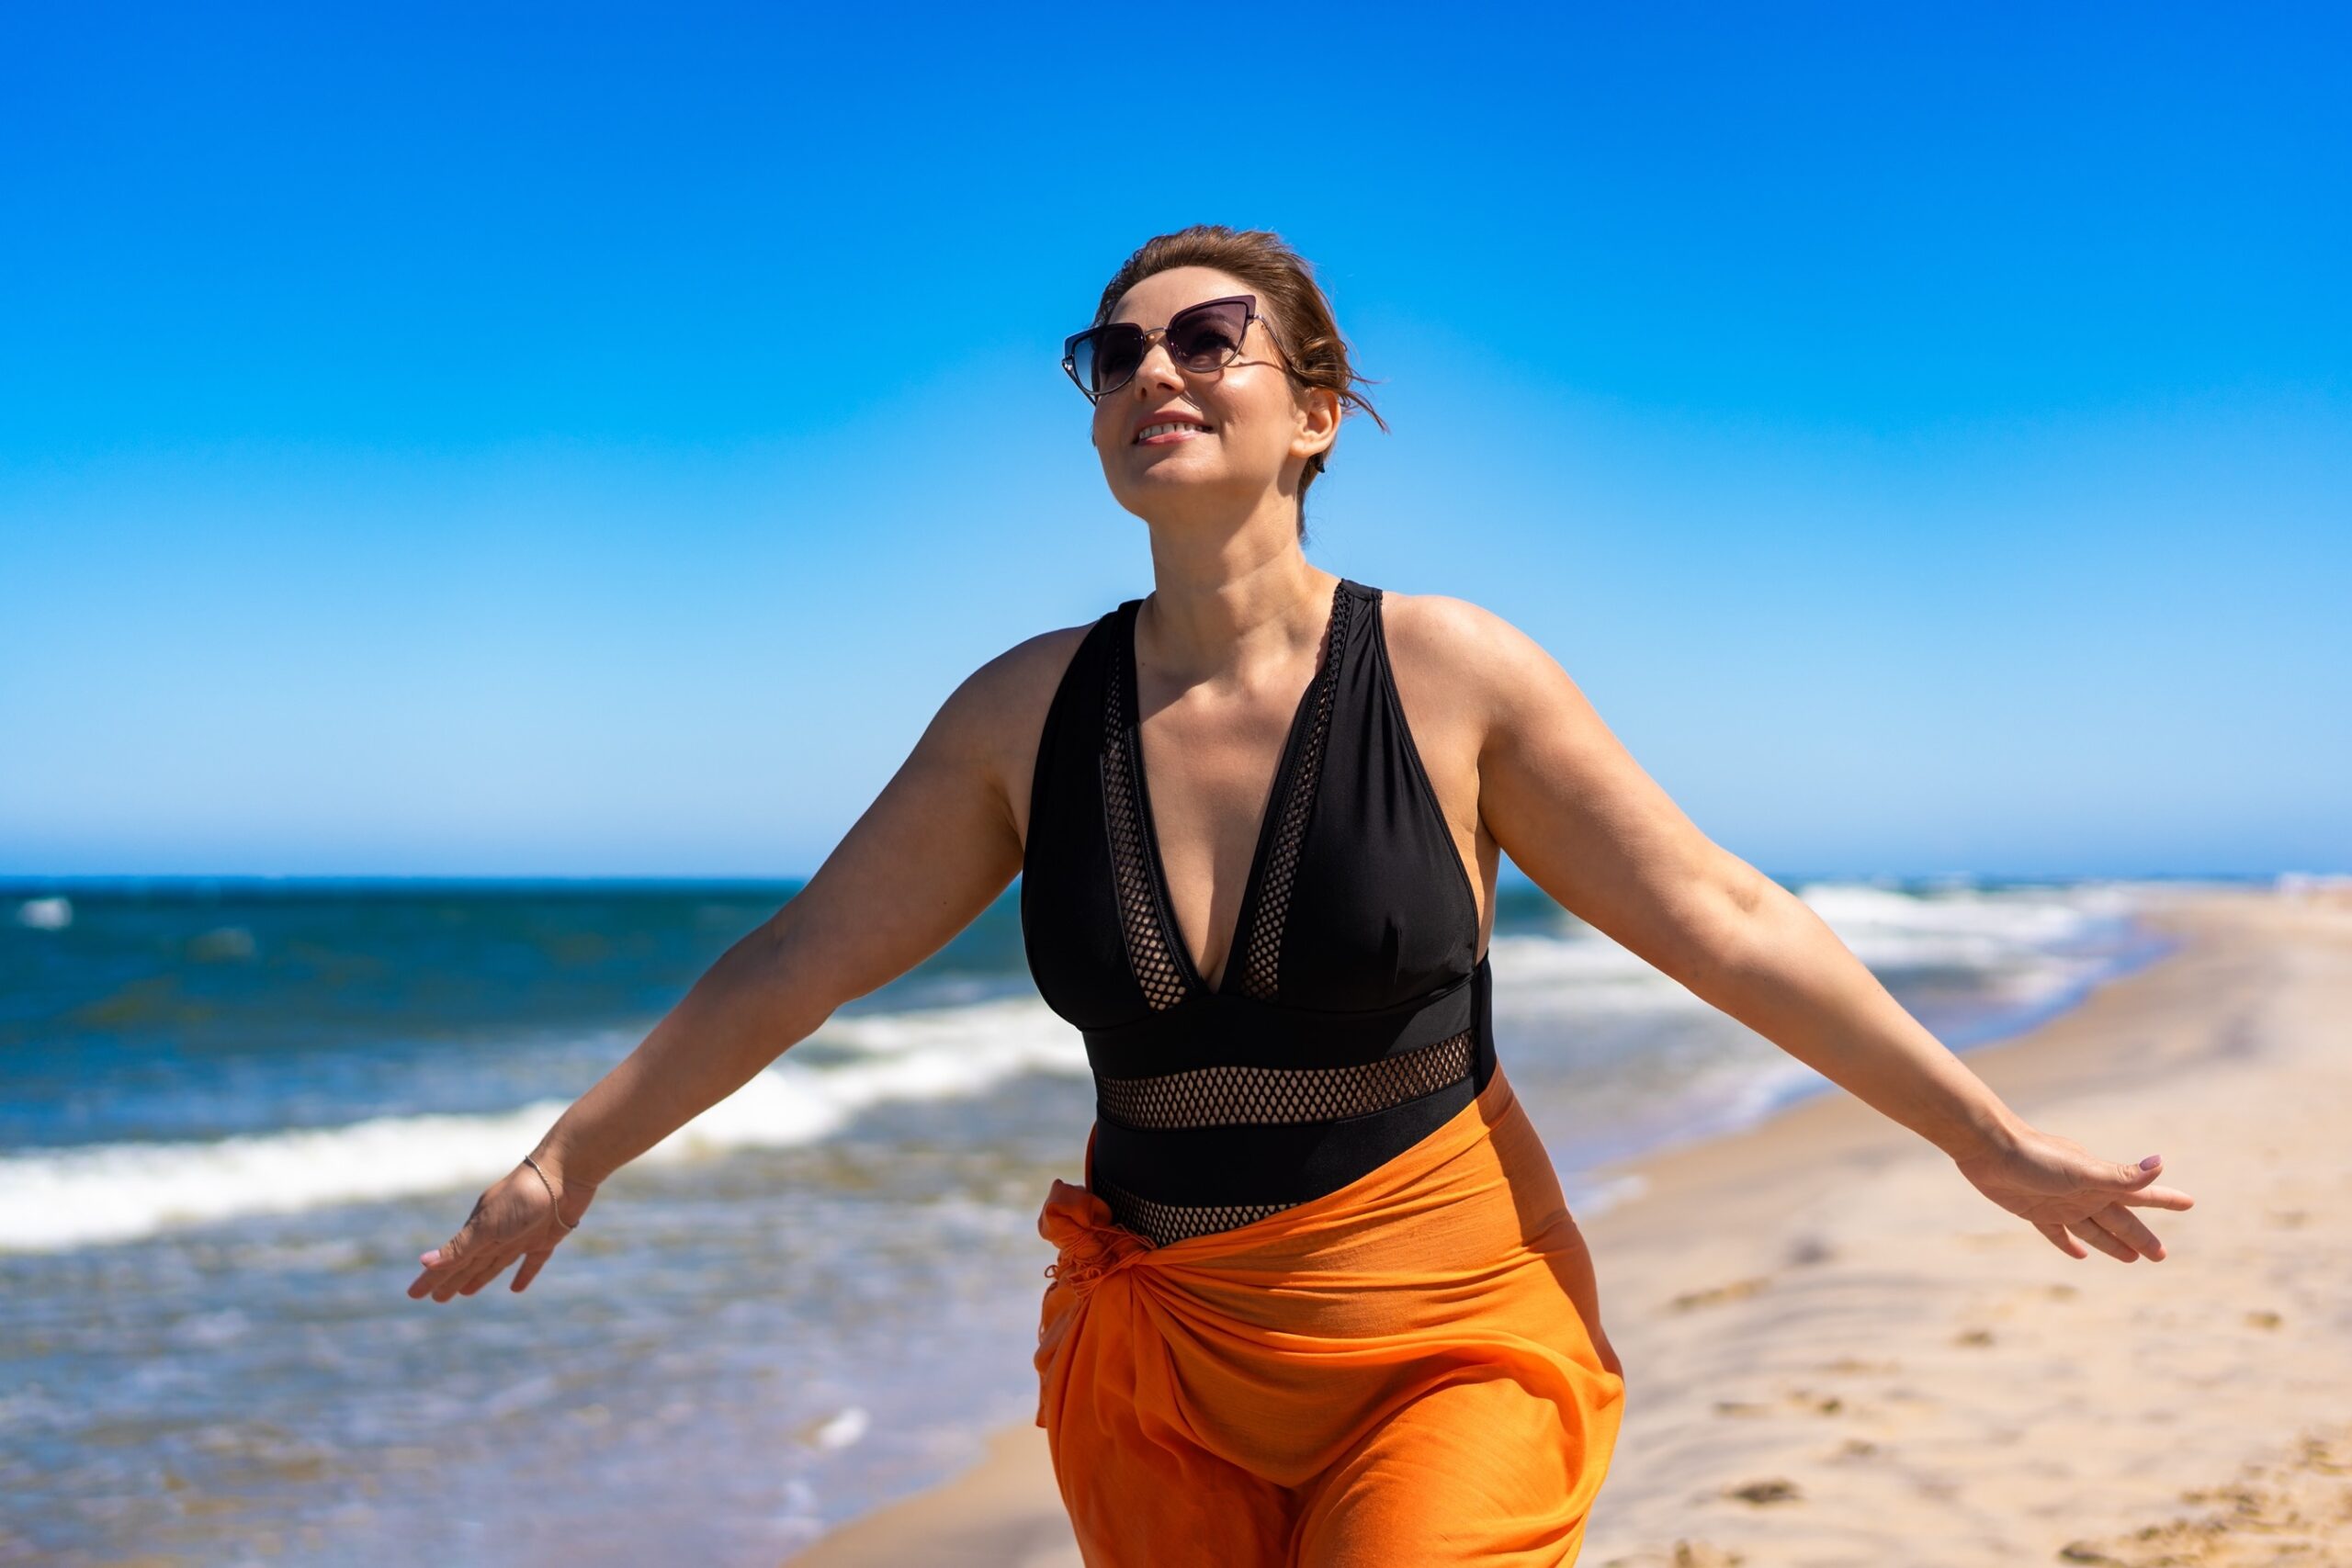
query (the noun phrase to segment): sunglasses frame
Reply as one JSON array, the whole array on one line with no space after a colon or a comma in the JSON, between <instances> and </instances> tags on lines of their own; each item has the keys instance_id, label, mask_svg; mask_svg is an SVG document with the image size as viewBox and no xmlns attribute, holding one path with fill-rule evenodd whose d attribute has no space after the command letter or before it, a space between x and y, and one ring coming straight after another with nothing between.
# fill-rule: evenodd
<instances>
[{"instance_id":1,"label":"sunglasses frame","mask_svg":"<svg viewBox=\"0 0 2352 1568\"><path fill-rule=\"evenodd\" d=\"M1255 294L1242 294L1200 301L1172 314L1167 326L1152 329L1136 328L1134 323L1105 322L1067 337L1061 366L1090 402L1099 401L1102 397L1112 395L1132 381L1134 371L1114 385L1097 390L1089 389L1080 378L1076 365L1077 350L1081 342L1116 328L1131 328L1142 333L1142 347L1136 363L1138 370L1155 342L1162 342L1178 322L1193 312L1217 306L1239 303L1245 307L1245 318L1231 354L1213 369L1221 371L1240 357L1250 322L1266 321L1258 310ZM1187 368L1179 361L1179 370ZM1204 375L1208 371L1189 372Z\"/></svg>"}]
</instances>

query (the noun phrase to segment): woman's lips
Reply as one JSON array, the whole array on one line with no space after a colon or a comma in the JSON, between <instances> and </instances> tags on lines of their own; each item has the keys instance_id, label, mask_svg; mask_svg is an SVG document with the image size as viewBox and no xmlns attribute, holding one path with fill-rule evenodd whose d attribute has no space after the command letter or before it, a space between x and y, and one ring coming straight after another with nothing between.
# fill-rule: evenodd
<instances>
[{"instance_id":1,"label":"woman's lips","mask_svg":"<svg viewBox=\"0 0 2352 1568\"><path fill-rule=\"evenodd\" d=\"M1173 444L1206 434L1207 431L1199 427L1187 426L1177 430L1170 431L1140 438L1134 444L1143 446L1157 446Z\"/></svg>"}]
</instances>

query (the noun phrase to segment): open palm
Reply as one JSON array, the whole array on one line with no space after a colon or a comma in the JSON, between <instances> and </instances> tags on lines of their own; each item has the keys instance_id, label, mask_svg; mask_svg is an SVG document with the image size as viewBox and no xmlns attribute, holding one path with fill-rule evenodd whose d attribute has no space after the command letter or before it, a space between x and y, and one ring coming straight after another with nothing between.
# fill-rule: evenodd
<instances>
[{"instance_id":1,"label":"open palm","mask_svg":"<svg viewBox=\"0 0 2352 1568\"><path fill-rule=\"evenodd\" d=\"M2008 1147L1954 1160L1960 1171L1991 1201L2033 1224L2054 1247L2078 1259L2088 1256L2085 1244L2127 1263L2143 1257L2160 1261L2165 1255L2161 1242L2131 1207L2188 1210L2194 1202L2188 1193L2153 1184L2162 1171L2161 1160L2147 1168L2095 1158L2072 1140L2028 1127Z\"/></svg>"}]
</instances>

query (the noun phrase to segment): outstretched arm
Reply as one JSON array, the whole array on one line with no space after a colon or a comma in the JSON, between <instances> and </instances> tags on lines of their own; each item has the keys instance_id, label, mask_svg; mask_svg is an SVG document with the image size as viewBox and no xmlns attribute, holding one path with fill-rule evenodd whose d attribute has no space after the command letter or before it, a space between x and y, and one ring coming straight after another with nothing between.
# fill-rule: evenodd
<instances>
[{"instance_id":1,"label":"outstretched arm","mask_svg":"<svg viewBox=\"0 0 2352 1568\"><path fill-rule=\"evenodd\" d=\"M408 1294L443 1302L481 1290L518 1257L526 1259L511 1288L524 1290L607 1177L744 1084L849 1000L871 992L937 952L1001 894L1021 869L1022 838L1011 807L1017 743L1042 726L1042 696L1069 650L1068 631L1030 638L967 678L935 715L901 767L799 893L718 958L635 1050L567 1109L532 1153L539 1172L523 1164L483 1194L463 1228L444 1247L426 1253Z\"/></svg>"},{"instance_id":2,"label":"outstretched arm","mask_svg":"<svg viewBox=\"0 0 2352 1568\"><path fill-rule=\"evenodd\" d=\"M2030 1221L2055 1247L2079 1259L2086 1244L2125 1262L2165 1256L2160 1241L2127 1205L2188 1209L2188 1195L2153 1184L2161 1169L2093 1158L2074 1143L2034 1129L1903 1008L1808 905L1702 834L1616 739L1565 671L1541 647L1498 616L1461 601L1447 602L1464 684L1485 703L1486 737L1480 755L1480 811L1496 841L1554 899L1712 1004L1944 1151L1987 1198Z\"/></svg>"}]
</instances>

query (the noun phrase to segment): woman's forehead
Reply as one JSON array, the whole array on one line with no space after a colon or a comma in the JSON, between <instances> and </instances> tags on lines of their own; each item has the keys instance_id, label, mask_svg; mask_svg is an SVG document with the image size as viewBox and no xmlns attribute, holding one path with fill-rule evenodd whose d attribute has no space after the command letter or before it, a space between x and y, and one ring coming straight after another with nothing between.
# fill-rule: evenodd
<instances>
[{"instance_id":1,"label":"woman's forehead","mask_svg":"<svg viewBox=\"0 0 2352 1568\"><path fill-rule=\"evenodd\" d=\"M1221 271L1202 266L1187 266L1166 270L1138 281L1121 299L1107 321L1148 325L1163 324L1170 316L1193 305L1223 297L1253 292L1243 281Z\"/></svg>"}]
</instances>

